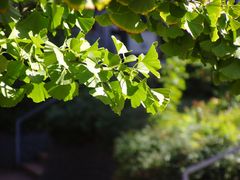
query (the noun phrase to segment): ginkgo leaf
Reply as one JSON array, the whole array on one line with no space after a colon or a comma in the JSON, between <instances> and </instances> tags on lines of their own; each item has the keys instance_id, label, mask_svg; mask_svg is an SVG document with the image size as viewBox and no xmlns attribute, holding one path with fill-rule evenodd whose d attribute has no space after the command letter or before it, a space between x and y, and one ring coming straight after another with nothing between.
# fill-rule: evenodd
<instances>
[{"instance_id":1,"label":"ginkgo leaf","mask_svg":"<svg viewBox=\"0 0 240 180\"><path fill-rule=\"evenodd\" d=\"M113 1L114 2L111 2L107 10L108 10L109 16L113 24L117 26L121 29L125 30L125 31L130 33L137 34L142 32L146 30L147 26L144 23L139 15L131 11L129 8L118 3Z\"/></svg>"},{"instance_id":2,"label":"ginkgo leaf","mask_svg":"<svg viewBox=\"0 0 240 180\"><path fill-rule=\"evenodd\" d=\"M130 2L134 0L117 0L117 2L121 4L126 6L129 5Z\"/></svg>"},{"instance_id":3,"label":"ginkgo leaf","mask_svg":"<svg viewBox=\"0 0 240 180\"><path fill-rule=\"evenodd\" d=\"M158 71L161 67L161 66L160 62L158 58L158 54L154 45L152 45L149 50L148 52L142 61L147 68L148 68L150 72L154 74L157 78L160 78L160 75Z\"/></svg>"},{"instance_id":4,"label":"ginkgo leaf","mask_svg":"<svg viewBox=\"0 0 240 180\"><path fill-rule=\"evenodd\" d=\"M19 102L21 102L25 95L27 89L26 87L22 87L18 89L15 89L9 86L5 83L2 80L0 83L0 105L1 107L5 107L7 108L16 106Z\"/></svg>"},{"instance_id":5,"label":"ginkgo leaf","mask_svg":"<svg viewBox=\"0 0 240 180\"><path fill-rule=\"evenodd\" d=\"M146 14L152 11L156 8L157 8L157 3L156 5L155 0L133 0L131 1L130 1L128 5L131 10L136 13L141 14Z\"/></svg>"},{"instance_id":6,"label":"ginkgo leaf","mask_svg":"<svg viewBox=\"0 0 240 180\"><path fill-rule=\"evenodd\" d=\"M43 82L38 84L34 83L32 84L32 88L31 92L27 95L27 97L32 99L34 101L32 102L38 103L42 102L49 98L50 97L47 91L44 86L46 84L44 83Z\"/></svg>"},{"instance_id":7,"label":"ginkgo leaf","mask_svg":"<svg viewBox=\"0 0 240 180\"><path fill-rule=\"evenodd\" d=\"M115 36L111 36L111 37L113 41L118 54L124 54L128 52L129 52L126 47L120 40L116 39L116 37Z\"/></svg>"}]
</instances>

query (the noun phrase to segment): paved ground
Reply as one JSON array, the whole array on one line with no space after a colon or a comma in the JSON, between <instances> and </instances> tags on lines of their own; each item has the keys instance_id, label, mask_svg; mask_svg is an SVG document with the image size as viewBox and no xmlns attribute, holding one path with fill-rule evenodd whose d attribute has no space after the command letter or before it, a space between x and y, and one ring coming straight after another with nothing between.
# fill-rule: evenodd
<instances>
[{"instance_id":1,"label":"paved ground","mask_svg":"<svg viewBox=\"0 0 240 180\"><path fill-rule=\"evenodd\" d=\"M15 169L9 170L5 169L0 169L0 180L112 180L112 177L114 169L114 164L111 151L105 147L101 146L96 143L82 143L84 144L72 145L52 144L49 148L48 159L43 165L44 171L43 175L39 177L35 176L29 173L26 173L27 171Z\"/></svg>"},{"instance_id":2,"label":"paved ground","mask_svg":"<svg viewBox=\"0 0 240 180\"><path fill-rule=\"evenodd\" d=\"M21 172L17 170L0 170L0 180L36 180L31 177L27 175L23 172Z\"/></svg>"},{"instance_id":3,"label":"paved ground","mask_svg":"<svg viewBox=\"0 0 240 180\"><path fill-rule=\"evenodd\" d=\"M50 149L49 155L49 159L46 165L46 169L45 173L41 179L42 180L112 180L112 176L114 168L114 163L112 159L112 155L110 151L98 145L93 143L94 144L87 144L75 146L71 145L53 145Z\"/></svg>"}]
</instances>

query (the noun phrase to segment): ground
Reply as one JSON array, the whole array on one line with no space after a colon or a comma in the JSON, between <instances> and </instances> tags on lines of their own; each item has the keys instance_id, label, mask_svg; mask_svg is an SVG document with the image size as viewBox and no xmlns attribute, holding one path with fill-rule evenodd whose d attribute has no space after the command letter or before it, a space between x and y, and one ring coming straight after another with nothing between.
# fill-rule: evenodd
<instances>
[{"instance_id":1,"label":"ground","mask_svg":"<svg viewBox=\"0 0 240 180\"><path fill-rule=\"evenodd\" d=\"M30 173L26 173L23 169L0 170L0 180L77 180L111 180L113 175L114 167L114 162L112 158L112 154L111 150L105 148L97 143L86 143L75 145L77 144L66 144L54 143L50 145L48 154L49 154L48 160L45 163L44 168L45 170L42 176L38 177Z\"/></svg>"}]
</instances>

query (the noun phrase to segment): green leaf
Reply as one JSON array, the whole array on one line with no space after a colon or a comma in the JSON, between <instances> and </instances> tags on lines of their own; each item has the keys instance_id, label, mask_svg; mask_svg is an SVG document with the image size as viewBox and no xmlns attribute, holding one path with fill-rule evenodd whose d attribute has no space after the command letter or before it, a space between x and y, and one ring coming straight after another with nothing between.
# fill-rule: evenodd
<instances>
[{"instance_id":1,"label":"green leaf","mask_svg":"<svg viewBox=\"0 0 240 180\"><path fill-rule=\"evenodd\" d=\"M186 11L186 10L181 8L181 7L178 6L173 3L170 3L169 8L170 14L175 17L180 18L181 18L185 15Z\"/></svg>"},{"instance_id":2,"label":"green leaf","mask_svg":"<svg viewBox=\"0 0 240 180\"><path fill-rule=\"evenodd\" d=\"M146 85L144 81L142 81L142 82L138 84L138 88L135 92L130 98L131 102L131 106L134 108L136 108L140 106L142 102L144 102L146 100L147 96L146 89Z\"/></svg>"},{"instance_id":3,"label":"green leaf","mask_svg":"<svg viewBox=\"0 0 240 180\"><path fill-rule=\"evenodd\" d=\"M163 23L159 23L158 22L157 27L156 33L161 36L165 39L168 38L172 38L174 39L180 36L184 36L184 34L183 30L178 27L174 26L167 27L162 24Z\"/></svg>"},{"instance_id":4,"label":"green leaf","mask_svg":"<svg viewBox=\"0 0 240 180\"><path fill-rule=\"evenodd\" d=\"M144 64L150 71L152 73L158 78L160 78L160 75L158 71L161 67L161 66L160 62L158 58L158 54L154 45L152 45L149 50L148 52L142 61Z\"/></svg>"},{"instance_id":5,"label":"green leaf","mask_svg":"<svg viewBox=\"0 0 240 180\"><path fill-rule=\"evenodd\" d=\"M61 51L56 47L54 47L53 50L57 59L57 60L59 64L60 65L67 69L68 69L68 65L66 63L64 59L64 57Z\"/></svg>"},{"instance_id":6,"label":"green leaf","mask_svg":"<svg viewBox=\"0 0 240 180\"><path fill-rule=\"evenodd\" d=\"M222 12L221 4L221 0L212 0L211 2L206 5L206 9L208 14L208 19L209 17L211 27L216 27L217 25L218 18L221 16L221 10Z\"/></svg>"},{"instance_id":7,"label":"green leaf","mask_svg":"<svg viewBox=\"0 0 240 180\"><path fill-rule=\"evenodd\" d=\"M200 47L205 51L211 52L213 47L215 46L215 44L209 40L205 40L207 41L203 41L200 43Z\"/></svg>"},{"instance_id":8,"label":"green leaf","mask_svg":"<svg viewBox=\"0 0 240 180\"><path fill-rule=\"evenodd\" d=\"M172 41L165 43L160 46L161 49L166 55L171 56L178 56L180 55L181 57L182 52L180 48L181 48L179 45Z\"/></svg>"},{"instance_id":9,"label":"green leaf","mask_svg":"<svg viewBox=\"0 0 240 180\"><path fill-rule=\"evenodd\" d=\"M163 88L153 88L155 89L151 89L151 91L155 97L156 97L158 102L160 106L160 111L163 111L166 107L170 100L170 93L169 89Z\"/></svg>"},{"instance_id":10,"label":"green leaf","mask_svg":"<svg viewBox=\"0 0 240 180\"><path fill-rule=\"evenodd\" d=\"M32 63L31 66L32 67L26 70L26 74L33 83L39 83L43 81L46 74L45 69L44 71L43 67L39 66L41 65L37 63Z\"/></svg>"},{"instance_id":11,"label":"green leaf","mask_svg":"<svg viewBox=\"0 0 240 180\"><path fill-rule=\"evenodd\" d=\"M117 77L117 78L119 82L121 87L122 93L128 97L130 97L136 92L138 88L137 89L137 84L134 83L130 81L128 77L126 77L120 73L119 74Z\"/></svg>"},{"instance_id":12,"label":"green leaf","mask_svg":"<svg viewBox=\"0 0 240 180\"><path fill-rule=\"evenodd\" d=\"M239 4L234 4L230 6L230 10L229 11L233 13L236 17L239 17L240 13L240 8Z\"/></svg>"},{"instance_id":13,"label":"green leaf","mask_svg":"<svg viewBox=\"0 0 240 180\"><path fill-rule=\"evenodd\" d=\"M98 11L104 10L102 9L107 6L111 1L112 0L93 0L94 3Z\"/></svg>"},{"instance_id":14,"label":"green leaf","mask_svg":"<svg viewBox=\"0 0 240 180\"><path fill-rule=\"evenodd\" d=\"M70 84L70 89L69 93L64 99L64 101L69 101L73 99L74 97L78 96L79 88L78 84L74 82Z\"/></svg>"},{"instance_id":15,"label":"green leaf","mask_svg":"<svg viewBox=\"0 0 240 180\"><path fill-rule=\"evenodd\" d=\"M80 28L81 31L86 34L87 33L91 30L95 22L95 19L93 18L88 18L78 17L76 25L79 29Z\"/></svg>"},{"instance_id":16,"label":"green leaf","mask_svg":"<svg viewBox=\"0 0 240 180\"><path fill-rule=\"evenodd\" d=\"M113 24L117 26L121 29L125 30L127 32L135 34L138 34L146 30L147 26L143 22L140 16L137 14L133 12L127 7L113 1L112 1L109 6L107 10L110 18Z\"/></svg>"},{"instance_id":17,"label":"green leaf","mask_svg":"<svg viewBox=\"0 0 240 180\"><path fill-rule=\"evenodd\" d=\"M57 63L57 59L55 53L53 52L45 52L44 55L44 65L47 67Z\"/></svg>"},{"instance_id":18,"label":"green leaf","mask_svg":"<svg viewBox=\"0 0 240 180\"><path fill-rule=\"evenodd\" d=\"M204 21L203 17L199 15L198 17L190 21L186 21L186 23L184 25L185 29L190 33L192 37L196 39L203 31L204 29Z\"/></svg>"},{"instance_id":19,"label":"green leaf","mask_svg":"<svg viewBox=\"0 0 240 180\"><path fill-rule=\"evenodd\" d=\"M113 72L108 70L104 70L100 71L98 75L102 83L103 82L108 82L111 78L113 76Z\"/></svg>"},{"instance_id":20,"label":"green leaf","mask_svg":"<svg viewBox=\"0 0 240 180\"><path fill-rule=\"evenodd\" d=\"M148 94L146 99L143 103L148 113L150 113L155 114L164 110L170 99L169 98L169 94L170 94L169 90L160 88L156 88L158 89L153 89L150 91L148 91Z\"/></svg>"},{"instance_id":21,"label":"green leaf","mask_svg":"<svg viewBox=\"0 0 240 180\"><path fill-rule=\"evenodd\" d=\"M21 76L26 73L25 72L26 69L23 63L16 61L10 61L8 64L7 68L7 72L5 76L4 75L4 80L8 85L12 85L17 79L20 79L20 75Z\"/></svg>"},{"instance_id":22,"label":"green leaf","mask_svg":"<svg viewBox=\"0 0 240 180\"><path fill-rule=\"evenodd\" d=\"M104 63L110 67L115 66L120 64L121 60L119 56L108 51L106 51L105 54L104 59Z\"/></svg>"},{"instance_id":23,"label":"green leaf","mask_svg":"<svg viewBox=\"0 0 240 180\"><path fill-rule=\"evenodd\" d=\"M11 87L7 85L3 82L0 82L0 107L3 107L8 108L16 106L19 102L21 102L25 95L25 93L26 89L24 87L16 90Z\"/></svg>"},{"instance_id":24,"label":"green leaf","mask_svg":"<svg viewBox=\"0 0 240 180\"><path fill-rule=\"evenodd\" d=\"M120 84L118 81L113 81L109 83L106 86L102 87L98 87L90 91L90 94L100 100L105 104L109 104L113 111L119 115L120 115L123 108L124 108L125 100L124 96L123 96Z\"/></svg>"},{"instance_id":25,"label":"green leaf","mask_svg":"<svg viewBox=\"0 0 240 180\"><path fill-rule=\"evenodd\" d=\"M125 101L125 99L122 93L121 87L119 82L117 81L113 81L109 83L110 87L111 87L111 91L107 91L108 96L110 97L112 102L110 106L112 107L113 111L119 115L121 115L121 112L124 107Z\"/></svg>"},{"instance_id":26,"label":"green leaf","mask_svg":"<svg viewBox=\"0 0 240 180\"><path fill-rule=\"evenodd\" d=\"M160 12L160 17L165 21L167 25L171 25L176 24L179 22L179 18L176 17L171 15L170 10L170 2L168 1L165 2L160 4L158 8L158 9Z\"/></svg>"},{"instance_id":27,"label":"green leaf","mask_svg":"<svg viewBox=\"0 0 240 180\"><path fill-rule=\"evenodd\" d=\"M127 6L132 0L117 0L117 2L123 5Z\"/></svg>"},{"instance_id":28,"label":"green leaf","mask_svg":"<svg viewBox=\"0 0 240 180\"><path fill-rule=\"evenodd\" d=\"M78 64L72 64L69 68L69 69L72 73L75 80L77 80L82 84L83 84L89 81L89 79L93 77L95 75L87 69L84 65Z\"/></svg>"},{"instance_id":29,"label":"green leaf","mask_svg":"<svg viewBox=\"0 0 240 180\"><path fill-rule=\"evenodd\" d=\"M211 34L210 35L212 43L213 42L217 41L219 39L218 30L216 26L215 28L211 28Z\"/></svg>"},{"instance_id":30,"label":"green leaf","mask_svg":"<svg viewBox=\"0 0 240 180\"><path fill-rule=\"evenodd\" d=\"M44 8L47 4L47 0L39 0L42 7Z\"/></svg>"},{"instance_id":31,"label":"green leaf","mask_svg":"<svg viewBox=\"0 0 240 180\"><path fill-rule=\"evenodd\" d=\"M116 37L115 36L111 36L111 37L113 41L118 54L124 54L128 52L129 52L126 47L120 40L116 39Z\"/></svg>"},{"instance_id":32,"label":"green leaf","mask_svg":"<svg viewBox=\"0 0 240 180\"><path fill-rule=\"evenodd\" d=\"M228 55L230 56L235 52L236 48L232 45L227 42L223 41L220 44L212 48L212 52L217 56L219 57L223 57Z\"/></svg>"},{"instance_id":33,"label":"green leaf","mask_svg":"<svg viewBox=\"0 0 240 180\"><path fill-rule=\"evenodd\" d=\"M166 55L171 56L177 56L182 58L186 58L188 54L188 51L192 50L194 46L194 42L195 43L190 35L186 35L182 37L178 37L177 39L171 40L168 42L161 45L160 48Z\"/></svg>"},{"instance_id":34,"label":"green leaf","mask_svg":"<svg viewBox=\"0 0 240 180\"><path fill-rule=\"evenodd\" d=\"M235 61L229 65L227 65L227 66L220 69L219 72L230 80L235 80L240 79L240 70L239 72L240 67L240 63L239 61Z\"/></svg>"},{"instance_id":35,"label":"green leaf","mask_svg":"<svg viewBox=\"0 0 240 180\"><path fill-rule=\"evenodd\" d=\"M111 20L108 14L106 13L104 14L102 14L95 17L96 21L102 26L111 26L112 24Z\"/></svg>"},{"instance_id":36,"label":"green leaf","mask_svg":"<svg viewBox=\"0 0 240 180\"><path fill-rule=\"evenodd\" d=\"M184 36L184 34L183 30L180 29L180 28L173 26L172 26L167 29L166 30L166 37L173 38L174 39L180 36Z\"/></svg>"},{"instance_id":37,"label":"green leaf","mask_svg":"<svg viewBox=\"0 0 240 180\"><path fill-rule=\"evenodd\" d=\"M80 52L80 49L81 43L80 39L74 38L72 40L71 38L70 45L70 49L78 53Z\"/></svg>"},{"instance_id":38,"label":"green leaf","mask_svg":"<svg viewBox=\"0 0 240 180\"><path fill-rule=\"evenodd\" d=\"M128 5L129 8L134 12L138 14L147 14L155 9L157 6L155 2L155 0L132 0Z\"/></svg>"},{"instance_id":39,"label":"green leaf","mask_svg":"<svg viewBox=\"0 0 240 180\"><path fill-rule=\"evenodd\" d=\"M17 30L20 32L20 36L23 37L28 37L28 34L31 30L33 33L34 34L39 34L39 32L43 29L48 27L48 24L49 20L39 12L37 11L33 11L35 12L30 13L26 18L18 22L16 25Z\"/></svg>"},{"instance_id":40,"label":"green leaf","mask_svg":"<svg viewBox=\"0 0 240 180\"><path fill-rule=\"evenodd\" d=\"M32 102L38 103L42 102L49 98L50 97L47 91L44 86L46 84L42 82L43 83L35 84L37 83L32 83L32 88L31 92L27 95L27 97L32 99L34 101Z\"/></svg>"},{"instance_id":41,"label":"green leaf","mask_svg":"<svg viewBox=\"0 0 240 180\"><path fill-rule=\"evenodd\" d=\"M12 43L7 43L7 53L11 55L13 58L18 59L20 58L20 50L18 46L15 42L10 42Z\"/></svg>"},{"instance_id":42,"label":"green leaf","mask_svg":"<svg viewBox=\"0 0 240 180\"><path fill-rule=\"evenodd\" d=\"M31 30L29 33L28 32L30 38L35 46L38 48L43 48L43 46L42 45L44 44L44 40L40 37L42 36L36 35L34 36Z\"/></svg>"},{"instance_id":43,"label":"green leaf","mask_svg":"<svg viewBox=\"0 0 240 180\"><path fill-rule=\"evenodd\" d=\"M70 84L66 85L60 85L53 83L55 82L50 82L45 84L45 87L49 95L50 95L54 98L60 100L68 101L73 99L74 97L78 95L78 84L74 82Z\"/></svg>"},{"instance_id":44,"label":"green leaf","mask_svg":"<svg viewBox=\"0 0 240 180\"><path fill-rule=\"evenodd\" d=\"M51 28L54 29L61 25L63 13L64 13L64 7L54 4L52 4L52 15Z\"/></svg>"},{"instance_id":45,"label":"green leaf","mask_svg":"<svg viewBox=\"0 0 240 180\"><path fill-rule=\"evenodd\" d=\"M112 104L111 103L111 101L105 91L103 87L98 87L94 89L93 89L89 92L92 96L100 100L106 105Z\"/></svg>"},{"instance_id":46,"label":"green leaf","mask_svg":"<svg viewBox=\"0 0 240 180\"><path fill-rule=\"evenodd\" d=\"M124 60L124 62L128 63L133 62L135 62L137 59L138 58L134 55L131 55L127 56Z\"/></svg>"},{"instance_id":47,"label":"green leaf","mask_svg":"<svg viewBox=\"0 0 240 180\"><path fill-rule=\"evenodd\" d=\"M137 65L137 70L143 74L146 78L149 78L149 74L148 76L150 70L149 70L143 62L139 62Z\"/></svg>"},{"instance_id":48,"label":"green leaf","mask_svg":"<svg viewBox=\"0 0 240 180\"><path fill-rule=\"evenodd\" d=\"M230 25L233 31L237 31L240 27L240 22L239 21L232 18L230 18Z\"/></svg>"},{"instance_id":49,"label":"green leaf","mask_svg":"<svg viewBox=\"0 0 240 180\"><path fill-rule=\"evenodd\" d=\"M1 73L7 70L7 68L9 61L2 55L0 55L0 73Z\"/></svg>"}]
</instances>

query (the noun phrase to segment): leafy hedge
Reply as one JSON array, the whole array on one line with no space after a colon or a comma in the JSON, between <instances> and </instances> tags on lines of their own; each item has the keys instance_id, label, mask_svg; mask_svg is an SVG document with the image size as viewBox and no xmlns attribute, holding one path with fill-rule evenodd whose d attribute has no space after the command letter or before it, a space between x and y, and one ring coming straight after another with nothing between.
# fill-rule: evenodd
<instances>
[{"instance_id":1,"label":"leafy hedge","mask_svg":"<svg viewBox=\"0 0 240 180\"><path fill-rule=\"evenodd\" d=\"M171 180L180 179L183 170L188 166L210 157L232 146L236 145L239 139L240 112L239 108L235 107L217 112L221 108L225 108L220 104L218 99L213 99L206 105L201 102L195 102L193 107L184 113L169 111L160 116L153 117L152 120L159 120L156 125L147 127L140 131L130 132L121 136L121 137L116 140L115 149L115 157L118 164L116 174L115 173L116 179L152 179ZM238 177L240 168L239 164L240 156L236 155L232 156L229 156L209 167L192 175L191 178L196 179L203 179L214 180L218 179L231 180Z\"/></svg>"}]
</instances>

